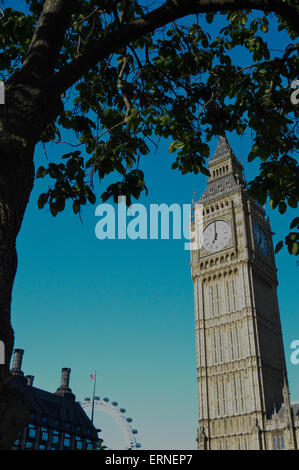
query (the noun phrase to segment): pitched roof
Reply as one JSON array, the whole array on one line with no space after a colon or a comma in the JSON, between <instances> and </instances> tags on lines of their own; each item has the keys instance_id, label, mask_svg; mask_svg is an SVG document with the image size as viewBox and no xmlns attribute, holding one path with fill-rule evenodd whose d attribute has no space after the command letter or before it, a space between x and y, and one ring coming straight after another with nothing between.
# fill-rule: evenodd
<instances>
[{"instance_id":1,"label":"pitched roof","mask_svg":"<svg viewBox=\"0 0 299 470\"><path fill-rule=\"evenodd\" d=\"M294 416L299 416L299 403L297 402L293 402L292 401L291 406L293 413ZM278 414L280 418L283 418L284 416L285 405L283 402L282 404L277 414Z\"/></svg>"},{"instance_id":2,"label":"pitched roof","mask_svg":"<svg viewBox=\"0 0 299 470\"><path fill-rule=\"evenodd\" d=\"M227 138L224 136L220 136L218 142L216 149L213 156L210 161L210 162L214 162L216 160L231 156L233 153L229 143L228 142Z\"/></svg>"},{"instance_id":3,"label":"pitched roof","mask_svg":"<svg viewBox=\"0 0 299 470\"><path fill-rule=\"evenodd\" d=\"M72 393L67 396L62 396L31 386L27 385L26 381L23 377L13 376L12 381L12 385L20 390L27 398L29 402L32 415L32 421L51 426L53 428L62 430L69 433L73 433L91 439L98 439L97 432L94 426L78 402L75 401L75 397ZM44 420L46 417L46 424Z\"/></svg>"}]
</instances>

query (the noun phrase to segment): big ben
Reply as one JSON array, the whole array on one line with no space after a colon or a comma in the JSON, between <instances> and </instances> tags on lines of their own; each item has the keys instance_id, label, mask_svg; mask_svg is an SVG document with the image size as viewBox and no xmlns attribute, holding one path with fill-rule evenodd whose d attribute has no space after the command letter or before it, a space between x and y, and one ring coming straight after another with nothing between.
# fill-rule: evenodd
<instances>
[{"instance_id":1,"label":"big ben","mask_svg":"<svg viewBox=\"0 0 299 470\"><path fill-rule=\"evenodd\" d=\"M263 208L249 196L243 175L243 168L225 137L220 137L215 153L209 162L210 177L203 195L194 208L193 231L197 233L196 221L201 220L197 249L191 250L191 274L194 285L198 399L199 422L198 427L198 449L270 449L281 448L296 449L296 426L299 422L288 399L289 395L281 327L277 296L277 272L275 263L270 224Z\"/></svg>"}]
</instances>

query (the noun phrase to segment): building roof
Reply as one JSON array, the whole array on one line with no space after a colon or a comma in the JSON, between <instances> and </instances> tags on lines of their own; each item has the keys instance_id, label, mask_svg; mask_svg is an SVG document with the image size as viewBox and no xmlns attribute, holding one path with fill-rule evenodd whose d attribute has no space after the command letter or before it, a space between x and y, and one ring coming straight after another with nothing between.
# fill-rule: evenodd
<instances>
[{"instance_id":1,"label":"building roof","mask_svg":"<svg viewBox=\"0 0 299 470\"><path fill-rule=\"evenodd\" d=\"M240 184L244 184L242 173L243 168L242 166L234 154L226 137L220 136L218 142L216 149L213 156L208 163L210 170L211 176L208 180L208 183L204 192L199 202L202 203L209 203L218 198L223 197L240 188ZM222 160L232 161L231 169L224 173L218 175L218 170L217 172L217 176L212 176L215 172L213 167Z\"/></svg>"},{"instance_id":2,"label":"building roof","mask_svg":"<svg viewBox=\"0 0 299 470\"><path fill-rule=\"evenodd\" d=\"M61 383L56 392L52 393L32 386L34 377L29 375L25 377L21 367L24 350L20 349L15 349L11 371L12 375L12 386L18 389L27 397L30 407L32 423L39 424L69 433L77 435L97 441L98 437L96 429L78 402L75 401L75 396L69 386L69 382L71 369L67 368L62 368Z\"/></svg>"},{"instance_id":3,"label":"building roof","mask_svg":"<svg viewBox=\"0 0 299 470\"><path fill-rule=\"evenodd\" d=\"M218 142L216 149L213 156L210 161L211 162L222 159L223 158L232 156L232 150L229 143L228 142L227 138L224 136L220 136Z\"/></svg>"},{"instance_id":4,"label":"building roof","mask_svg":"<svg viewBox=\"0 0 299 470\"><path fill-rule=\"evenodd\" d=\"M239 186L237 182L232 173L231 173L217 179L213 181L209 181L207 186L200 200L201 203L206 203L210 202L216 198L226 196L234 190L238 189Z\"/></svg>"},{"instance_id":5,"label":"building roof","mask_svg":"<svg viewBox=\"0 0 299 470\"><path fill-rule=\"evenodd\" d=\"M12 379L12 385L20 390L28 399L30 406L32 418L32 422L38 422L47 426L70 433L79 435L86 438L93 439L98 439L97 431L84 411L78 402L71 397L60 396L50 392L28 385L24 377L14 376Z\"/></svg>"},{"instance_id":6,"label":"building roof","mask_svg":"<svg viewBox=\"0 0 299 470\"><path fill-rule=\"evenodd\" d=\"M293 416L299 416L299 402L294 402L290 404L293 412ZM285 407L284 403L283 403L278 412L278 416L283 419L284 417L284 413Z\"/></svg>"}]
</instances>

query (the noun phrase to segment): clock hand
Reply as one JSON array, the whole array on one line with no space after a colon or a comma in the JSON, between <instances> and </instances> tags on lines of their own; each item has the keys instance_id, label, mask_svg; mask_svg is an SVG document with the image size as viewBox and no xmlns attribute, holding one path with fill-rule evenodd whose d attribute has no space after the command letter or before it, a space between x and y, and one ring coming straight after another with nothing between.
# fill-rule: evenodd
<instances>
[{"instance_id":1,"label":"clock hand","mask_svg":"<svg viewBox=\"0 0 299 470\"><path fill-rule=\"evenodd\" d=\"M214 222L214 238L212 243L214 243L216 241L217 237L216 226L216 222Z\"/></svg>"}]
</instances>

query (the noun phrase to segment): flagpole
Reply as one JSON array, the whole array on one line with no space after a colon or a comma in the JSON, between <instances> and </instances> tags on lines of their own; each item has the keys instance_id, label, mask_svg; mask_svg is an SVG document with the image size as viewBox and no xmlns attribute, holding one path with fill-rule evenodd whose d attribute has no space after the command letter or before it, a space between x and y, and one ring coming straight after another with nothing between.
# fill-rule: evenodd
<instances>
[{"instance_id":1,"label":"flagpole","mask_svg":"<svg viewBox=\"0 0 299 470\"><path fill-rule=\"evenodd\" d=\"M95 372L94 383L93 392L92 407L91 421L93 424L94 416L94 409L95 395L96 379L96 370Z\"/></svg>"}]
</instances>

